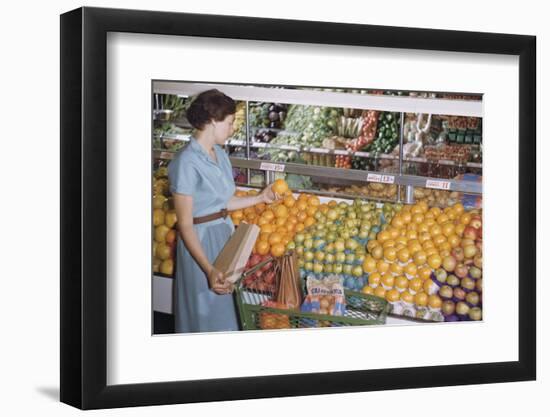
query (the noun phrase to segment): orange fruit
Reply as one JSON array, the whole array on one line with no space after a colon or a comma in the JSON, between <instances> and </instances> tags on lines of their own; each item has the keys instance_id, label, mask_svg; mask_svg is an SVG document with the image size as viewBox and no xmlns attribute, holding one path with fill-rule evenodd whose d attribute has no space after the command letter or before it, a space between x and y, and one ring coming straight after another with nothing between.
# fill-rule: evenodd
<instances>
[{"instance_id":1,"label":"orange fruit","mask_svg":"<svg viewBox=\"0 0 550 417\"><path fill-rule=\"evenodd\" d=\"M460 237L462 236L465 229L466 225L462 223L458 223L460 224L455 225L455 233Z\"/></svg>"},{"instance_id":2,"label":"orange fruit","mask_svg":"<svg viewBox=\"0 0 550 417\"><path fill-rule=\"evenodd\" d=\"M257 223L259 227L260 226L271 223L270 222L270 220L264 217L260 216Z\"/></svg>"},{"instance_id":3,"label":"orange fruit","mask_svg":"<svg viewBox=\"0 0 550 417\"><path fill-rule=\"evenodd\" d=\"M397 253L396 249L392 247L387 247L389 248L384 249L384 256L385 260L391 262L395 261L397 257Z\"/></svg>"},{"instance_id":4,"label":"orange fruit","mask_svg":"<svg viewBox=\"0 0 550 417\"><path fill-rule=\"evenodd\" d=\"M467 225L470 223L471 219L471 215L468 213L462 213L460 217L460 223L461 223L466 226Z\"/></svg>"},{"instance_id":5,"label":"orange fruit","mask_svg":"<svg viewBox=\"0 0 550 417\"><path fill-rule=\"evenodd\" d=\"M414 300L416 305L419 306L425 307L428 303L428 295L424 292L418 292L415 296Z\"/></svg>"},{"instance_id":6,"label":"orange fruit","mask_svg":"<svg viewBox=\"0 0 550 417\"><path fill-rule=\"evenodd\" d=\"M434 224L434 225L430 227L429 233L430 233L432 237L434 236L441 235L442 233L442 227L438 224Z\"/></svg>"},{"instance_id":7,"label":"orange fruit","mask_svg":"<svg viewBox=\"0 0 550 417\"><path fill-rule=\"evenodd\" d=\"M311 196L310 198L309 196L308 203L311 207L312 206L318 207L320 205L320 201L318 197L316 196Z\"/></svg>"},{"instance_id":8,"label":"orange fruit","mask_svg":"<svg viewBox=\"0 0 550 417\"><path fill-rule=\"evenodd\" d=\"M266 219L271 220L275 217L274 213L270 209L266 209L262 214L261 217L265 217Z\"/></svg>"},{"instance_id":9,"label":"orange fruit","mask_svg":"<svg viewBox=\"0 0 550 417\"><path fill-rule=\"evenodd\" d=\"M395 302L399 300L400 294L398 290L396 289L391 289L386 292L385 297L388 302Z\"/></svg>"},{"instance_id":10,"label":"orange fruit","mask_svg":"<svg viewBox=\"0 0 550 417\"><path fill-rule=\"evenodd\" d=\"M262 224L260 227L260 232L263 232L270 233L275 231L273 225L268 223L266 224Z\"/></svg>"},{"instance_id":11,"label":"orange fruit","mask_svg":"<svg viewBox=\"0 0 550 417\"><path fill-rule=\"evenodd\" d=\"M247 191L247 195L252 196L258 195L259 194L258 190L252 189Z\"/></svg>"},{"instance_id":12,"label":"orange fruit","mask_svg":"<svg viewBox=\"0 0 550 417\"><path fill-rule=\"evenodd\" d=\"M270 246L268 242L266 241L259 240L256 244L255 247L257 253L261 255L267 255L270 251Z\"/></svg>"},{"instance_id":13,"label":"orange fruit","mask_svg":"<svg viewBox=\"0 0 550 417\"><path fill-rule=\"evenodd\" d=\"M433 294L428 297L428 306L434 309L440 308L442 304L442 300L441 299L437 294Z\"/></svg>"},{"instance_id":14,"label":"orange fruit","mask_svg":"<svg viewBox=\"0 0 550 417\"><path fill-rule=\"evenodd\" d=\"M416 264L413 263L415 262L411 262L407 264L404 269L405 274L410 275L408 276L416 277L417 273L417 268Z\"/></svg>"},{"instance_id":15,"label":"orange fruit","mask_svg":"<svg viewBox=\"0 0 550 417\"><path fill-rule=\"evenodd\" d=\"M368 285L372 287L373 288L375 288L379 286L381 281L381 274L378 272L373 272L369 274L368 279Z\"/></svg>"},{"instance_id":16,"label":"orange fruit","mask_svg":"<svg viewBox=\"0 0 550 417\"><path fill-rule=\"evenodd\" d=\"M400 249L397 253L397 257L400 262L405 263L410 259L410 254L409 249L405 247L406 248Z\"/></svg>"},{"instance_id":17,"label":"orange fruit","mask_svg":"<svg viewBox=\"0 0 550 417\"><path fill-rule=\"evenodd\" d=\"M430 267L435 270L436 269L437 269L441 266L442 262L442 259L440 255L438 254L433 254L428 257L427 262Z\"/></svg>"},{"instance_id":18,"label":"orange fruit","mask_svg":"<svg viewBox=\"0 0 550 417\"><path fill-rule=\"evenodd\" d=\"M436 220L438 224L443 224L449 221L449 219L448 215L444 214L440 214L436 219Z\"/></svg>"},{"instance_id":19,"label":"orange fruit","mask_svg":"<svg viewBox=\"0 0 550 417\"><path fill-rule=\"evenodd\" d=\"M335 200L331 200L328 202L328 206L330 207L334 207L338 205L338 204Z\"/></svg>"},{"instance_id":20,"label":"orange fruit","mask_svg":"<svg viewBox=\"0 0 550 417\"><path fill-rule=\"evenodd\" d=\"M316 214L317 210L317 207L315 206L308 206L305 211L307 215L312 217Z\"/></svg>"},{"instance_id":21,"label":"orange fruit","mask_svg":"<svg viewBox=\"0 0 550 417\"><path fill-rule=\"evenodd\" d=\"M267 242L271 233L272 232L260 232L259 240L265 241Z\"/></svg>"},{"instance_id":22,"label":"orange fruit","mask_svg":"<svg viewBox=\"0 0 550 417\"><path fill-rule=\"evenodd\" d=\"M440 215L441 213L441 209L438 207L433 207L429 209L429 213L431 213L433 217L436 217Z\"/></svg>"},{"instance_id":23,"label":"orange fruit","mask_svg":"<svg viewBox=\"0 0 550 417\"><path fill-rule=\"evenodd\" d=\"M284 205L283 204L276 206L273 211L276 218L284 218L288 217L288 208Z\"/></svg>"},{"instance_id":24,"label":"orange fruit","mask_svg":"<svg viewBox=\"0 0 550 417\"><path fill-rule=\"evenodd\" d=\"M414 263L418 266L420 266L426 263L427 258L426 254L423 250L419 250L421 251L416 252L413 256Z\"/></svg>"},{"instance_id":25,"label":"orange fruit","mask_svg":"<svg viewBox=\"0 0 550 417\"><path fill-rule=\"evenodd\" d=\"M312 217L307 216L304 222L304 226L307 227L311 226L311 225L315 224L315 219Z\"/></svg>"},{"instance_id":26,"label":"orange fruit","mask_svg":"<svg viewBox=\"0 0 550 417\"><path fill-rule=\"evenodd\" d=\"M403 267L397 263L391 263L390 268L390 272L395 275L402 275L403 273Z\"/></svg>"},{"instance_id":27,"label":"orange fruit","mask_svg":"<svg viewBox=\"0 0 550 417\"><path fill-rule=\"evenodd\" d=\"M375 240L369 240L367 243L366 248L368 252L372 252L371 251L375 246L379 246L380 245L378 241L374 239Z\"/></svg>"},{"instance_id":28,"label":"orange fruit","mask_svg":"<svg viewBox=\"0 0 550 417\"><path fill-rule=\"evenodd\" d=\"M382 243L387 240L391 238L391 236L389 232L385 230L382 231L377 234L377 240Z\"/></svg>"},{"instance_id":29,"label":"orange fruit","mask_svg":"<svg viewBox=\"0 0 550 417\"><path fill-rule=\"evenodd\" d=\"M237 189L234 195L238 197L244 197L248 195L248 193L247 192L243 190Z\"/></svg>"},{"instance_id":30,"label":"orange fruit","mask_svg":"<svg viewBox=\"0 0 550 417\"><path fill-rule=\"evenodd\" d=\"M287 224L287 218L281 217L279 217L275 219L274 223L276 227L282 226Z\"/></svg>"},{"instance_id":31,"label":"orange fruit","mask_svg":"<svg viewBox=\"0 0 550 417\"><path fill-rule=\"evenodd\" d=\"M276 193L280 195L282 195L289 189L288 185L284 179L278 179L274 181L275 182L271 185L271 189Z\"/></svg>"},{"instance_id":32,"label":"orange fruit","mask_svg":"<svg viewBox=\"0 0 550 417\"><path fill-rule=\"evenodd\" d=\"M302 223L297 223L295 227L295 232L298 232L296 233L303 231L305 229L305 225Z\"/></svg>"},{"instance_id":33,"label":"orange fruit","mask_svg":"<svg viewBox=\"0 0 550 417\"><path fill-rule=\"evenodd\" d=\"M423 281L429 279L431 275L432 272L430 268L425 266L421 267L420 267L417 272L418 277L422 279Z\"/></svg>"},{"instance_id":34,"label":"orange fruit","mask_svg":"<svg viewBox=\"0 0 550 417\"><path fill-rule=\"evenodd\" d=\"M296 207L301 211L305 211L307 209L308 205L306 201L302 199L303 200L298 200L296 203Z\"/></svg>"},{"instance_id":35,"label":"orange fruit","mask_svg":"<svg viewBox=\"0 0 550 417\"><path fill-rule=\"evenodd\" d=\"M410 280L408 287L411 291L418 292L423 288L423 280L419 278L414 278Z\"/></svg>"},{"instance_id":36,"label":"orange fruit","mask_svg":"<svg viewBox=\"0 0 550 417\"><path fill-rule=\"evenodd\" d=\"M364 272L369 273L376 271L376 261L372 256L368 255L364 259L362 267Z\"/></svg>"},{"instance_id":37,"label":"orange fruit","mask_svg":"<svg viewBox=\"0 0 550 417\"><path fill-rule=\"evenodd\" d=\"M377 271L382 274L388 272L389 268L389 264L381 259L377 261Z\"/></svg>"},{"instance_id":38,"label":"orange fruit","mask_svg":"<svg viewBox=\"0 0 550 417\"><path fill-rule=\"evenodd\" d=\"M231 216L233 220L239 219L240 221L244 216L244 214L242 210L236 210L232 212L231 211Z\"/></svg>"},{"instance_id":39,"label":"orange fruit","mask_svg":"<svg viewBox=\"0 0 550 417\"><path fill-rule=\"evenodd\" d=\"M285 205L288 209L289 208L293 207L296 203L295 199L290 195L291 196L286 196L283 201L284 207Z\"/></svg>"},{"instance_id":40,"label":"orange fruit","mask_svg":"<svg viewBox=\"0 0 550 417\"><path fill-rule=\"evenodd\" d=\"M296 205L292 207L289 210L289 214L295 216L297 216L298 215L300 211Z\"/></svg>"},{"instance_id":41,"label":"orange fruit","mask_svg":"<svg viewBox=\"0 0 550 417\"><path fill-rule=\"evenodd\" d=\"M374 292L374 295L381 298L385 298L386 290L381 286L379 286L375 288L373 294Z\"/></svg>"},{"instance_id":42,"label":"orange fruit","mask_svg":"<svg viewBox=\"0 0 550 417\"><path fill-rule=\"evenodd\" d=\"M281 242L282 238L282 237L281 233L277 232L272 232L274 233L271 233L268 239L268 243L273 246L273 245Z\"/></svg>"},{"instance_id":43,"label":"orange fruit","mask_svg":"<svg viewBox=\"0 0 550 417\"><path fill-rule=\"evenodd\" d=\"M308 216L306 212L304 211L302 211L298 213L297 218L299 222L304 222Z\"/></svg>"},{"instance_id":44,"label":"orange fruit","mask_svg":"<svg viewBox=\"0 0 550 417\"><path fill-rule=\"evenodd\" d=\"M270 251L271 255L275 257L279 257L283 255L285 252L285 245L282 243L276 243L271 246Z\"/></svg>"}]
</instances>

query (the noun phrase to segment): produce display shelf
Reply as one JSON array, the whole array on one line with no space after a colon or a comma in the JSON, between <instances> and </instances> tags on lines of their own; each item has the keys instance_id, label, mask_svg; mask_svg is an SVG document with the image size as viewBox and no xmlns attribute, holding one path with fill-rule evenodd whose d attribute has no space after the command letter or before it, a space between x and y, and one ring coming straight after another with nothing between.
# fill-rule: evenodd
<instances>
[{"instance_id":1,"label":"produce display shelf","mask_svg":"<svg viewBox=\"0 0 550 417\"><path fill-rule=\"evenodd\" d=\"M271 170L264 167L263 164L268 164L277 166L279 171L300 175L305 175L321 177L338 178L346 180L369 182L379 182L377 181L367 181L369 174L387 178L391 178L392 183L397 185L410 186L425 188L437 188L449 191L465 192L471 194L482 194L482 184L478 182L453 180L442 180L438 178L434 178L383 172L375 172L360 170L344 169L292 163L278 164L265 161L242 158L230 157L231 162L233 167L266 171ZM153 153L154 158L167 159L173 159L174 152L165 150L154 150Z\"/></svg>"},{"instance_id":2,"label":"produce display shelf","mask_svg":"<svg viewBox=\"0 0 550 417\"><path fill-rule=\"evenodd\" d=\"M372 158L398 160L400 156L388 154L381 154L374 156L369 152L351 151L339 149L314 148L314 147L283 145L258 142L250 142L250 148L263 148L276 149L300 152L341 155L368 158ZM482 168L482 163L469 162L461 164L451 160L446 160L432 161L425 158L417 157L406 157L402 160L405 162L428 163L449 166L462 166L480 169ZM159 135L162 138L183 141L189 141L190 135L185 135L164 133ZM229 140L226 145L245 147L247 142L243 140Z\"/></svg>"},{"instance_id":3,"label":"produce display shelf","mask_svg":"<svg viewBox=\"0 0 550 417\"><path fill-rule=\"evenodd\" d=\"M306 175L322 177L337 178L348 180L368 182L367 179L369 175L379 175L382 177L391 178L392 183L399 185L427 188L440 188L449 191L454 191L478 194L482 194L482 184L478 182L453 180L442 180L438 178L434 178L383 172L373 172L361 170L345 169L308 165L293 163L287 163L283 164L270 164L277 165L279 171L300 175ZM233 167L254 169L255 170L267 170L261 166L269 162L258 160L250 160L242 158L230 157L231 162Z\"/></svg>"},{"instance_id":4,"label":"produce display shelf","mask_svg":"<svg viewBox=\"0 0 550 417\"><path fill-rule=\"evenodd\" d=\"M477 117L483 117L483 106L481 101L463 100L455 100L436 98L426 98L406 96L373 95L341 92L280 88L223 84L173 82L168 81L153 81L153 93L166 94L174 94L188 97L199 93L205 90L215 88L236 100L260 102L275 102L288 104L311 105L372 110L412 113L421 113Z\"/></svg>"}]
</instances>

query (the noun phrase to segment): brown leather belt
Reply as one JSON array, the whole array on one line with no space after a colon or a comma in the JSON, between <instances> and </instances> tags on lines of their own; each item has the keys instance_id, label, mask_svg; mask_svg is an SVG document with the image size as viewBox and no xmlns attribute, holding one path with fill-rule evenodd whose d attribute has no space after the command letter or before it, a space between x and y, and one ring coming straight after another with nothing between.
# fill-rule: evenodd
<instances>
[{"instance_id":1,"label":"brown leather belt","mask_svg":"<svg viewBox=\"0 0 550 417\"><path fill-rule=\"evenodd\" d=\"M204 223L215 220L219 218L223 218L225 219L227 217L228 213L227 209L223 209L220 211L209 215L198 217L193 218L193 223L195 224L199 224Z\"/></svg>"}]
</instances>

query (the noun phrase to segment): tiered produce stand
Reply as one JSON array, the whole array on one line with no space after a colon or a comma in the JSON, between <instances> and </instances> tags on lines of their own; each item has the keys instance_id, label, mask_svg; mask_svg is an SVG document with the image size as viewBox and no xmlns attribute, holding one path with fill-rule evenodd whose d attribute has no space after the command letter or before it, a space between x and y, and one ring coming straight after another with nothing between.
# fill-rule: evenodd
<instances>
[{"instance_id":1,"label":"tiered produce stand","mask_svg":"<svg viewBox=\"0 0 550 417\"><path fill-rule=\"evenodd\" d=\"M285 184L284 200L267 207L263 205L230 213L236 226L242 221L258 224L262 230L249 266L253 269L258 262L258 256L281 256L292 251L297 253L302 289L306 295L306 281L338 275L350 301L363 297L385 301L384 314L361 323L361 318L340 316L335 324L386 324L386 316L413 322L481 320L482 270L482 103L480 96L386 91L317 89L169 82L155 81L153 88L158 103L168 102L175 106L178 117L167 116L169 109L155 108L153 145L154 169L154 279L168 279L174 272L175 218L169 195L165 167L176 151L185 146L193 132L183 116L187 97L215 87L238 102L233 138L225 144L234 168L235 181L240 187L237 195L255 194L258 189L277 180ZM255 285L248 272L239 283L236 292L243 330L259 329L269 316L275 324L285 313L282 309L266 304L276 291L275 282L264 282L269 272L251 274L258 278ZM283 320L284 328L313 327L332 322L330 315L293 310Z\"/></svg>"}]
</instances>

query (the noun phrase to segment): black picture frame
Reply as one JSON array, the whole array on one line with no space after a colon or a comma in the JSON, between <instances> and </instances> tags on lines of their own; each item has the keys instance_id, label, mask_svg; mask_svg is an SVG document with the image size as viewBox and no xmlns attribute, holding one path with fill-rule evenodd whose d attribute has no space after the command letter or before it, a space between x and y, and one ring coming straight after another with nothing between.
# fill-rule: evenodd
<instances>
[{"instance_id":1,"label":"black picture frame","mask_svg":"<svg viewBox=\"0 0 550 417\"><path fill-rule=\"evenodd\" d=\"M531 36L303 21L146 11L93 8L84 7L61 15L60 57L61 61L61 288L61 352L61 401L82 409L90 409L321 394L534 380L536 376L536 93L536 38ZM108 32L120 32L294 42L514 55L519 57L519 246L519 361L507 362L353 371L119 385L107 386L106 300L107 296L107 180L106 41Z\"/></svg>"}]
</instances>

